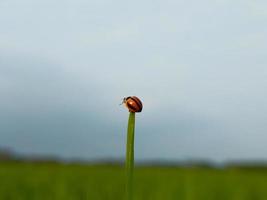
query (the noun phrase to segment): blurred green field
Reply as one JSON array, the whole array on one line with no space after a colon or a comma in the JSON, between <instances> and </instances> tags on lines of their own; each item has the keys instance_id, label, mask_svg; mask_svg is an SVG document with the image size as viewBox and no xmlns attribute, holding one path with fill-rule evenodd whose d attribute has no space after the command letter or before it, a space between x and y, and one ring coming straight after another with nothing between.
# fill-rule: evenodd
<instances>
[{"instance_id":1,"label":"blurred green field","mask_svg":"<svg viewBox=\"0 0 267 200\"><path fill-rule=\"evenodd\" d=\"M65 200L124 200L124 186L125 174L123 168L118 166L101 166L52 164L8 163L0 163L0 200L52 200L56 199ZM167 167L138 167L135 171L135 194L134 199L139 200L239 200L267 200L267 170L263 169L226 169L222 170L194 168L186 169Z\"/></svg>"}]
</instances>

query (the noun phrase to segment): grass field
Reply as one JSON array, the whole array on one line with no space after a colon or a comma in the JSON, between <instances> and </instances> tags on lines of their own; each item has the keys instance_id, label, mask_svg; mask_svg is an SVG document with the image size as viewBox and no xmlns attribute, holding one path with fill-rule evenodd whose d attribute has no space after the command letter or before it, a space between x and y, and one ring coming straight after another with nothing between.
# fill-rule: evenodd
<instances>
[{"instance_id":1,"label":"grass field","mask_svg":"<svg viewBox=\"0 0 267 200\"><path fill-rule=\"evenodd\" d=\"M124 199L124 168L117 166L99 166L77 165L49 164L9 163L2 163L0 166L0 200L52 200L56 199L69 200L88 200L120 200ZM186 169L167 167L138 167L135 171L135 194L134 199L139 200L239 200L267 200L267 170L263 169L226 169L222 170L193 168Z\"/></svg>"}]
</instances>

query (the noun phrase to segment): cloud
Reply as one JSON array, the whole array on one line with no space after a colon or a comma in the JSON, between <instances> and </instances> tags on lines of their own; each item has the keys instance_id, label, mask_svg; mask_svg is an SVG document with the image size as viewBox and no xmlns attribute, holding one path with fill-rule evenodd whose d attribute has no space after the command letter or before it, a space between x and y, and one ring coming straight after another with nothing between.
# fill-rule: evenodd
<instances>
[{"instance_id":1,"label":"cloud","mask_svg":"<svg viewBox=\"0 0 267 200\"><path fill-rule=\"evenodd\" d=\"M106 157L120 157L124 156L125 131L127 120L127 111L118 105L123 97L130 95L138 95L144 102L144 111L138 115L136 142L137 159L162 158L177 159L191 157L203 157L215 160L223 160L228 158L263 157L265 147L263 146L266 114L266 61L265 16L255 13L266 6L264 2L231 1L147 2L136 1L131 3L120 1L48 1L40 3L30 0L21 2L13 0L1 2L0 23L1 27L0 38L0 120L0 145L10 146L23 153L54 154L66 157L83 157L87 158Z\"/></svg>"}]
</instances>

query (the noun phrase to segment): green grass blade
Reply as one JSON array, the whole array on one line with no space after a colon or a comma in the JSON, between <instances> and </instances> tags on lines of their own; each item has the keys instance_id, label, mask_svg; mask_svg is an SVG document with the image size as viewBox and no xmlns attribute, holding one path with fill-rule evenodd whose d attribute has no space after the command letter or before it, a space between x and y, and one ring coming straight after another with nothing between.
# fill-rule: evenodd
<instances>
[{"instance_id":1,"label":"green grass blade","mask_svg":"<svg viewBox=\"0 0 267 200\"><path fill-rule=\"evenodd\" d=\"M127 178L126 185L126 199L128 200L132 200L133 198L133 178L134 160L134 139L135 121L135 113L130 112L129 114L128 127L127 138L126 163L126 180Z\"/></svg>"}]
</instances>

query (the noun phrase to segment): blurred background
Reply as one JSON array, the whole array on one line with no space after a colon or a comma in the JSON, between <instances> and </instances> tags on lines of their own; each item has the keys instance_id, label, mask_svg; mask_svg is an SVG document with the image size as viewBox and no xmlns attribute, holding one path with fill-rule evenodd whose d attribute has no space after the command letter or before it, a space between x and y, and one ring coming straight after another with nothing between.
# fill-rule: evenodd
<instances>
[{"instance_id":1,"label":"blurred background","mask_svg":"<svg viewBox=\"0 0 267 200\"><path fill-rule=\"evenodd\" d=\"M265 104L267 84L267 4L264 0L250 1L246 0L160 1L138 1L130 2L118 0L69 0L65 1L1 0L0 5L0 181L0 199L124 199L124 173L123 164L125 152L128 112L123 106L119 106L123 97L137 95L144 103L144 111L136 116L135 156L137 165L135 178L136 186L135 199L254 199L267 199L266 184L267 172L265 168L267 161L266 128L267 108Z\"/></svg>"}]
</instances>

